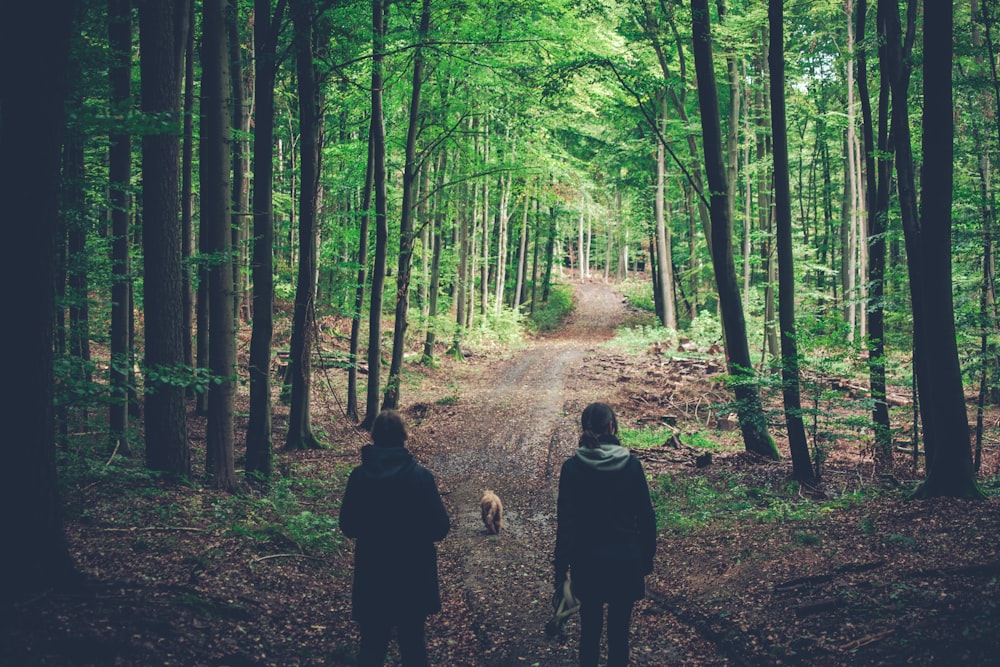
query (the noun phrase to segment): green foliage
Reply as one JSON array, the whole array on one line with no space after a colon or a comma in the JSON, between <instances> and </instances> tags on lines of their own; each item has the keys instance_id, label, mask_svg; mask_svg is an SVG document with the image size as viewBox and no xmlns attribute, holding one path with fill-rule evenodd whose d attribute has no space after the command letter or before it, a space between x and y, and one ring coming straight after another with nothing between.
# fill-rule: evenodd
<instances>
[{"instance_id":1,"label":"green foliage","mask_svg":"<svg viewBox=\"0 0 1000 667\"><path fill-rule=\"evenodd\" d=\"M320 558L334 553L342 547L344 539L337 527L338 501L349 470L345 465L330 477L308 463L293 464L282 474L275 473L269 486L257 483L238 495L197 493L144 467L140 458L112 457L92 444L61 449L58 453L59 479L69 515L81 521L128 528L132 527L187 528L218 532L231 537L248 540L267 550L300 553ZM141 535L134 546L139 549L152 549L154 541Z\"/></svg>"},{"instance_id":2,"label":"green foliage","mask_svg":"<svg viewBox=\"0 0 1000 667\"><path fill-rule=\"evenodd\" d=\"M625 427L620 428L620 438L625 445L632 449L646 449L665 445L676 434L684 445L708 451L717 451L724 446L710 436L698 431L689 433L679 434L672 428L668 426L653 426L645 428L633 429Z\"/></svg>"},{"instance_id":3,"label":"green foliage","mask_svg":"<svg viewBox=\"0 0 1000 667\"><path fill-rule=\"evenodd\" d=\"M800 496L797 483L791 482L783 486L747 487L734 478L713 480L695 473L664 474L651 483L651 492L659 528L685 533L710 525L726 527L736 524L805 523L816 520L825 514L863 504L867 497L860 491L841 495L828 500L816 501Z\"/></svg>"},{"instance_id":4,"label":"green foliage","mask_svg":"<svg viewBox=\"0 0 1000 667\"><path fill-rule=\"evenodd\" d=\"M688 338L699 347L707 347L715 344L720 346L723 342L723 338L721 324L718 318L714 313L707 311L702 311L693 319L685 333Z\"/></svg>"},{"instance_id":5,"label":"green foliage","mask_svg":"<svg viewBox=\"0 0 1000 667\"><path fill-rule=\"evenodd\" d=\"M465 332L464 341L472 347L483 349L488 348L499 347L516 349L524 345L524 322L521 314L508 308L504 308L498 313L492 311L483 316L479 317L475 326Z\"/></svg>"},{"instance_id":6,"label":"green foliage","mask_svg":"<svg viewBox=\"0 0 1000 667\"><path fill-rule=\"evenodd\" d=\"M337 529L337 508L329 499L333 497L335 488L342 485L347 471L331 479L315 476L309 465L294 466L288 475L274 479L270 488L265 494L254 497L231 496L218 498L212 507L213 521L218 528L230 534L248 539L274 549L289 550L316 556L328 555L340 550L344 539Z\"/></svg>"},{"instance_id":7,"label":"green foliage","mask_svg":"<svg viewBox=\"0 0 1000 667\"><path fill-rule=\"evenodd\" d=\"M675 331L656 324L649 325L640 324L633 326L622 327L616 330L614 338L601 344L610 347L620 348L629 353L636 353L645 352L653 343L663 343L672 348L675 344L677 339Z\"/></svg>"},{"instance_id":8,"label":"green foliage","mask_svg":"<svg viewBox=\"0 0 1000 667\"><path fill-rule=\"evenodd\" d=\"M549 299L535 308L529 319L530 326L534 331L541 332L551 331L559 327L566 316L571 313L574 307L572 295L572 286L567 284L553 284L549 295Z\"/></svg>"},{"instance_id":9,"label":"green foliage","mask_svg":"<svg viewBox=\"0 0 1000 667\"><path fill-rule=\"evenodd\" d=\"M655 305L652 292L652 287L649 281L641 281L630 279L619 283L617 287L625 296L630 306L648 312L655 313Z\"/></svg>"}]
</instances>

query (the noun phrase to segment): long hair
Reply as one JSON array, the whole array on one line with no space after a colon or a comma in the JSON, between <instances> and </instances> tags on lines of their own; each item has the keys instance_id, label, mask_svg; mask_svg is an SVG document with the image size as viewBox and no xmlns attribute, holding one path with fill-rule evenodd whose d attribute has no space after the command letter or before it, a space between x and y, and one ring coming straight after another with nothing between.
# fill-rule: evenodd
<instances>
[{"instance_id":1,"label":"long hair","mask_svg":"<svg viewBox=\"0 0 1000 667\"><path fill-rule=\"evenodd\" d=\"M600 446L600 436L605 434L618 435L618 424L614 411L608 404L601 402L596 402L588 405L584 410L581 417L582 432L579 442L580 447L594 448Z\"/></svg>"},{"instance_id":2,"label":"long hair","mask_svg":"<svg viewBox=\"0 0 1000 667\"><path fill-rule=\"evenodd\" d=\"M381 411L376 417L371 427L371 437L376 446L403 447L408 436L402 415L394 410L389 409Z\"/></svg>"}]
</instances>

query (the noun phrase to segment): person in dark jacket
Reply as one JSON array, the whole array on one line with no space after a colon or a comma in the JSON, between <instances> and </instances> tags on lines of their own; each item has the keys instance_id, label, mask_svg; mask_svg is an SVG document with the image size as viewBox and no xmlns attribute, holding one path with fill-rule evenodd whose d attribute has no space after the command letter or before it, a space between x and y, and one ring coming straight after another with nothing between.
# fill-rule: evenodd
<instances>
[{"instance_id":1,"label":"person in dark jacket","mask_svg":"<svg viewBox=\"0 0 1000 667\"><path fill-rule=\"evenodd\" d=\"M372 667L384 665L393 628L397 630L397 640L404 667L421 667L429 664L424 633L427 616L441 610L435 542L442 540L450 530L450 521L432 473L417 463L405 446L407 434L402 416L394 410L384 410L375 418L371 431L372 443L361 449L362 464L351 471L342 501L338 524L345 536L356 539L351 617L359 623L361 634L359 665Z\"/></svg>"},{"instance_id":2,"label":"person in dark jacket","mask_svg":"<svg viewBox=\"0 0 1000 667\"><path fill-rule=\"evenodd\" d=\"M597 667L606 605L607 609L607 667L625 667L629 661L629 630L634 602L645 597L645 575L652 572L656 543L656 521L642 463L617 439L618 425L613 409L605 403L591 403L582 413L582 433L576 453L563 463L560 474L557 507L557 535L553 561L556 590L560 590L567 576L571 572L573 592L580 602L580 633L579 666Z\"/></svg>"}]
</instances>

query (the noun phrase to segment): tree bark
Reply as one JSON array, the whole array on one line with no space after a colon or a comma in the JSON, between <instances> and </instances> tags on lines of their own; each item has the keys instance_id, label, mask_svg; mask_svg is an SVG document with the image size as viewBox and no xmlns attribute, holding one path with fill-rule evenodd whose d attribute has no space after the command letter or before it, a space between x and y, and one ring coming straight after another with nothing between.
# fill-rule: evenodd
<instances>
[{"instance_id":1,"label":"tree bark","mask_svg":"<svg viewBox=\"0 0 1000 667\"><path fill-rule=\"evenodd\" d=\"M348 387L346 412L349 419L355 422L359 421L357 380L361 321L364 304L368 270L368 245L370 213L374 175L374 157L372 132L369 132L365 180L362 193L362 210L359 227L358 268L349 349Z\"/></svg>"},{"instance_id":2,"label":"tree bark","mask_svg":"<svg viewBox=\"0 0 1000 667\"><path fill-rule=\"evenodd\" d=\"M856 65L862 114L862 135L864 146L868 216L869 276L871 300L868 310L869 383L874 404L872 413L875 442L875 458L878 469L888 470L892 461L892 443L888 407L886 400L884 320L883 296L884 292L885 244L884 236L889 209L891 163L887 156L891 149L888 128L888 76L881 77L879 97L879 120L878 143L876 147L867 74L867 52L865 46L857 51ZM867 0L859 0L856 9L856 37L859 44L865 45ZM880 33L883 22L879 22Z\"/></svg>"},{"instance_id":3,"label":"tree bark","mask_svg":"<svg viewBox=\"0 0 1000 667\"><path fill-rule=\"evenodd\" d=\"M924 157L918 246L924 275L922 296L922 302L925 332L916 342L926 344L926 349L917 351L928 361L923 367L930 375L919 387L932 389L932 394L921 394L921 415L924 425L933 424L933 430L925 436L927 477L914 494L921 498L940 496L980 499L985 497L976 481L972 461L967 414L955 333L951 261L951 218L953 175L953 106L952 101L953 3L928 3L924 8L924 55L923 66L924 100L922 149Z\"/></svg>"},{"instance_id":4,"label":"tree bark","mask_svg":"<svg viewBox=\"0 0 1000 667\"><path fill-rule=\"evenodd\" d=\"M415 207L414 192L419 171L416 154L416 142L420 121L420 99L424 68L424 57L421 45L426 40L430 25L431 0L423 0L417 45L414 54L411 94L403 176L395 318L392 353L389 373L387 380L382 409L394 409L398 407L403 356L405 349L405 334L407 329L412 258L415 237L413 220Z\"/></svg>"},{"instance_id":5,"label":"tree bark","mask_svg":"<svg viewBox=\"0 0 1000 667\"><path fill-rule=\"evenodd\" d=\"M179 220L178 175L181 125L180 102L180 81L189 20L190 3L186 0L143 0L139 5L142 113L162 119L161 131L144 135L142 143L143 201L144 290L146 386L146 440L147 464L151 469L188 477L191 471L190 452L187 439L183 380L189 379L189 369L184 366L184 351L181 245Z\"/></svg>"},{"instance_id":6,"label":"tree bark","mask_svg":"<svg viewBox=\"0 0 1000 667\"><path fill-rule=\"evenodd\" d=\"M379 412L383 289L385 280L388 234L385 154L386 150L383 103L383 69L385 42L385 32L388 10L387 0L372 0L373 54L372 62L371 123L370 129L373 155L373 182L375 205L374 213L376 232L376 244L371 288L368 357L368 377L366 411L362 427L370 429Z\"/></svg>"},{"instance_id":7,"label":"tree bark","mask_svg":"<svg viewBox=\"0 0 1000 667\"><path fill-rule=\"evenodd\" d=\"M271 478L273 463L273 445L270 366L273 331L273 300L274 222L272 193L274 180L272 155L274 135L274 85L277 68L276 55L278 34L284 18L285 1L281 0L272 13L270 0L255 0L255 16L254 27L256 51L255 93L254 170L253 208L252 287L253 326L251 334L249 368L250 413L247 434L246 470L248 475L259 475L266 479Z\"/></svg>"},{"instance_id":8,"label":"tree bark","mask_svg":"<svg viewBox=\"0 0 1000 667\"><path fill-rule=\"evenodd\" d=\"M133 357L130 341L130 293L132 289L130 251L131 135L115 132L109 138L109 173L112 237L111 333L110 337L111 359L109 366L109 382L112 398L109 408L109 426L112 450L124 455L131 455L131 449L128 437L128 379ZM112 61L109 71L112 113L123 117L130 113L133 105L131 83L132 43L132 0L109 0L109 45ZM184 363L191 365L190 345L188 345Z\"/></svg>"},{"instance_id":9,"label":"tree bark","mask_svg":"<svg viewBox=\"0 0 1000 667\"><path fill-rule=\"evenodd\" d=\"M321 445L313 433L311 425L311 355L314 314L316 251L316 218L319 187L319 142L321 115L313 52L313 35L314 25L312 4L303 0L291 0L299 94L300 135L299 240L299 256L288 366L291 376L291 399L288 430L285 446L285 450L317 448Z\"/></svg>"},{"instance_id":10,"label":"tree bark","mask_svg":"<svg viewBox=\"0 0 1000 667\"><path fill-rule=\"evenodd\" d=\"M783 0L769 0L768 10L770 34L769 57L772 75L770 85L774 172L775 220L778 263L779 326L780 330L782 389L786 425L793 467L793 478L805 484L815 484L817 475L811 464L802 414L800 395L799 362L796 337L795 306L795 276L793 262L791 198L789 175L786 106L785 101Z\"/></svg>"},{"instance_id":11,"label":"tree bark","mask_svg":"<svg viewBox=\"0 0 1000 667\"><path fill-rule=\"evenodd\" d=\"M737 408L746 450L773 459L779 458L778 450L767 429L767 424L761 403L747 343L745 322L732 252L732 227L727 199L728 185L723 158L719 111L714 72L709 12L707 0L691 0L695 64L697 76L706 172L711 195L710 202L713 265L719 294L720 307L726 342L728 368L737 402Z\"/></svg>"},{"instance_id":12,"label":"tree bark","mask_svg":"<svg viewBox=\"0 0 1000 667\"><path fill-rule=\"evenodd\" d=\"M248 280L248 262L250 186L249 174L250 166L249 138L251 125L251 109L253 105L252 86L252 69L244 66L243 44L241 38L241 27L244 22L237 0L228 0L226 16L226 28L228 36L229 73L232 93L231 111L232 115L231 126L236 130L232 139L232 254L234 315L242 322L250 321L250 298Z\"/></svg>"},{"instance_id":13,"label":"tree bark","mask_svg":"<svg viewBox=\"0 0 1000 667\"><path fill-rule=\"evenodd\" d=\"M673 295L672 253L669 227L665 223L665 152L664 139L666 127L667 104L664 97L661 106L663 129L657 134L656 171L656 179L654 203L656 250L657 259L656 266L657 285L662 303L661 323L665 328L677 330L676 310Z\"/></svg>"},{"instance_id":14,"label":"tree bark","mask_svg":"<svg viewBox=\"0 0 1000 667\"><path fill-rule=\"evenodd\" d=\"M430 284L428 288L428 304L427 329L423 348L422 363L431 365L435 363L436 327L436 320L438 313L438 300L440 288L443 227L445 218L446 202L444 191L447 166L447 151L442 149L437 163L436 174L437 183L435 199L435 206L430 234L433 240L432 255L430 271Z\"/></svg>"},{"instance_id":15,"label":"tree bark","mask_svg":"<svg viewBox=\"0 0 1000 667\"><path fill-rule=\"evenodd\" d=\"M213 487L224 491L235 491L236 481L234 463L235 329L234 325L231 217L231 172L229 66L225 21L227 0L204 0L202 19L202 66L200 144L201 233L206 236L209 253L209 355L211 375L208 391L208 410L206 432L206 472L211 478Z\"/></svg>"}]
</instances>

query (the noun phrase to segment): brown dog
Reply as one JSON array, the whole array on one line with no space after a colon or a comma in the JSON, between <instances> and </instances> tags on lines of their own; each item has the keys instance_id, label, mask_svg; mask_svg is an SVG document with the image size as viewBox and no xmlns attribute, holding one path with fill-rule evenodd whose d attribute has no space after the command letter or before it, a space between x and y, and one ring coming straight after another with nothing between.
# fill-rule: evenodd
<instances>
[{"instance_id":1,"label":"brown dog","mask_svg":"<svg viewBox=\"0 0 1000 667\"><path fill-rule=\"evenodd\" d=\"M481 515L484 523L489 534L496 535L500 533L502 525L502 514L503 510L500 498L491 490L485 490L481 500Z\"/></svg>"}]
</instances>

